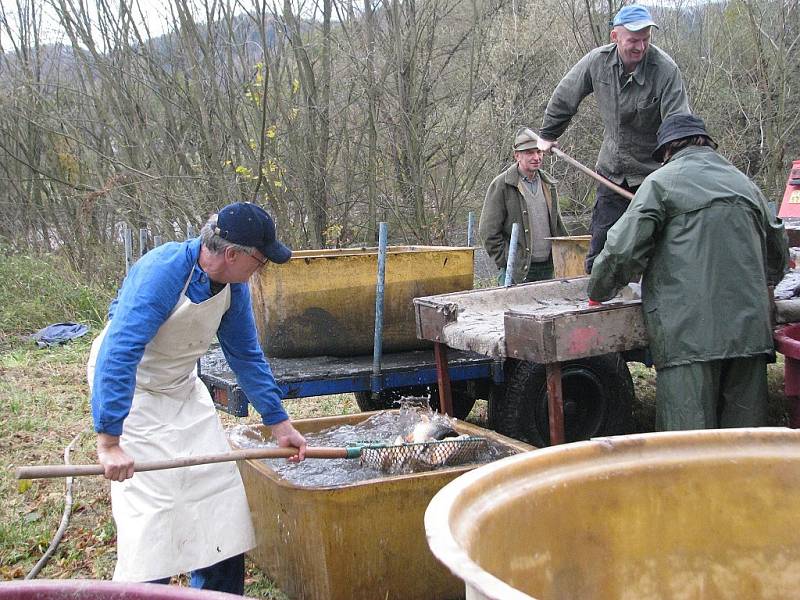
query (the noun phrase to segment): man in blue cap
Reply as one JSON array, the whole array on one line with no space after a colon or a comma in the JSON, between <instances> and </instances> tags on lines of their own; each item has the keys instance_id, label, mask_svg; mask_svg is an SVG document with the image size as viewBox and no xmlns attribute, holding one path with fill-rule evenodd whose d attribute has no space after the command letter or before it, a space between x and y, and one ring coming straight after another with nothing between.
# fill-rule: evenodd
<instances>
[{"instance_id":1,"label":"man in blue cap","mask_svg":"<svg viewBox=\"0 0 800 600\"><path fill-rule=\"evenodd\" d=\"M280 445L298 447L297 461L304 458L306 442L290 421L281 404L282 395L259 346L247 283L250 277L269 262L285 263L292 252L277 239L273 220L263 209L251 203L235 203L224 208L206 223L197 239L164 244L147 253L132 267L109 311L109 322L93 344L88 367L98 458L111 482L112 509L117 528L117 561L114 580L165 583L175 574L191 572L192 587L243 594L245 552L256 544L243 483L234 462L134 474L134 463L225 452L231 450L209 394L196 373L196 363L216 336L240 386Z\"/></svg>"},{"instance_id":2,"label":"man in blue cap","mask_svg":"<svg viewBox=\"0 0 800 600\"><path fill-rule=\"evenodd\" d=\"M656 133L663 120L672 113L689 111L687 96L679 68L667 54L650 43L653 28L658 28L646 7L639 5L630 5L622 8L613 19L610 44L592 50L571 69L557 86L546 108L540 135L540 149L548 152L569 125L583 99L593 92L604 124L603 140L595 169L603 176L633 193L648 174L657 168L658 164L651 156L656 144ZM628 207L628 200L602 184L598 185L590 230L592 237L585 270L590 273L594 259L603 248L608 230Z\"/></svg>"},{"instance_id":3,"label":"man in blue cap","mask_svg":"<svg viewBox=\"0 0 800 600\"><path fill-rule=\"evenodd\" d=\"M765 424L767 400L766 362L773 354L768 286L779 282L788 264L788 246L783 226L776 220L757 186L717 152L701 118L686 112L667 116L658 131L654 159L665 164L645 179L626 212L608 232L608 239L593 268L589 285L589 297L594 301L609 301L619 289L642 275L642 306L653 362L657 372L656 429L667 430L757 426Z\"/></svg>"}]
</instances>

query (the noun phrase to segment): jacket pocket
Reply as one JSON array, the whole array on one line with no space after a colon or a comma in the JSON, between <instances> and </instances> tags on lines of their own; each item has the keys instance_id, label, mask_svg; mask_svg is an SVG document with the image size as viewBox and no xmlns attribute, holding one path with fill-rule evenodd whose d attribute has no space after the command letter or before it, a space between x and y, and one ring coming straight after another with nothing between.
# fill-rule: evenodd
<instances>
[{"instance_id":1,"label":"jacket pocket","mask_svg":"<svg viewBox=\"0 0 800 600\"><path fill-rule=\"evenodd\" d=\"M645 100L637 103L634 119L634 123L637 128L644 131L653 132L657 131L661 121L660 99L655 97L649 97Z\"/></svg>"}]
</instances>

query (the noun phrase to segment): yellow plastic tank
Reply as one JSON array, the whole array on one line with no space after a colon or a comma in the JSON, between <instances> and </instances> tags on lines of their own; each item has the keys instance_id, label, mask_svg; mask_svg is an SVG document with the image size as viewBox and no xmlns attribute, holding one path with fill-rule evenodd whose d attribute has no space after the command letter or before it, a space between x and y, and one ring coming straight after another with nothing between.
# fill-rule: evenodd
<instances>
[{"instance_id":1,"label":"yellow plastic tank","mask_svg":"<svg viewBox=\"0 0 800 600\"><path fill-rule=\"evenodd\" d=\"M554 274L555 278L563 278L583 276L586 274L584 262L589 249L589 245L591 238L590 234L580 236L568 236L547 238L552 241L552 254L554 266Z\"/></svg>"},{"instance_id":2,"label":"yellow plastic tank","mask_svg":"<svg viewBox=\"0 0 800 600\"><path fill-rule=\"evenodd\" d=\"M350 248L342 249L297 251L284 265L270 264L251 279L250 284L254 314L261 344L266 355L278 357L298 357L324 355L345 356L371 354L373 350L377 269L377 248ZM412 298L470 289L473 285L473 249L460 247L392 246L387 249L385 279L383 330L383 352L392 352L424 348L431 344L417 338Z\"/></svg>"},{"instance_id":3,"label":"yellow plastic tank","mask_svg":"<svg viewBox=\"0 0 800 600\"><path fill-rule=\"evenodd\" d=\"M257 547L247 553L290 598L306 600L445 600L463 598L463 584L433 557L426 543L422 517L430 500L444 485L475 467L467 465L416 474L394 475L337 487L301 487L288 482L262 461L239 462L255 527ZM362 413L353 415L298 420L293 423L301 433L317 432L330 427L356 424L375 413ZM477 426L459 421L456 427L459 433L485 437L513 451L526 452L533 447Z\"/></svg>"},{"instance_id":4,"label":"yellow plastic tank","mask_svg":"<svg viewBox=\"0 0 800 600\"><path fill-rule=\"evenodd\" d=\"M800 431L764 428L657 433L615 437L564 445L504 459L463 475L436 494L426 512L425 525L432 552L466 583L467 599L719 599L800 598L800 530L798 523L800 488Z\"/></svg>"}]
</instances>

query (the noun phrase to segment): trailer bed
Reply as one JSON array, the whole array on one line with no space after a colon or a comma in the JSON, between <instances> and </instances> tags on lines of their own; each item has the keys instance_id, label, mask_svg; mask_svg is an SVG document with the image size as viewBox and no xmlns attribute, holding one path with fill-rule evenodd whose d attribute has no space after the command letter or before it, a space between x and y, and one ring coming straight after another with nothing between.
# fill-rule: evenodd
<instances>
[{"instance_id":1,"label":"trailer bed","mask_svg":"<svg viewBox=\"0 0 800 600\"><path fill-rule=\"evenodd\" d=\"M540 363L550 363L615 352L644 348L648 343L637 284L631 284L612 300L597 307L588 306L587 277L574 278L522 284L506 288L479 289L413 299L417 315L417 337L440 343L454 349L468 350L499 359L512 358ZM775 301L777 324L800 321L800 298Z\"/></svg>"},{"instance_id":2,"label":"trailer bed","mask_svg":"<svg viewBox=\"0 0 800 600\"><path fill-rule=\"evenodd\" d=\"M352 392L371 391L371 379L373 372L373 359L372 354L352 357L319 356L300 358L267 358L274 376L285 398L300 398ZM209 389L217 408L238 416L246 416L248 412L248 402L243 390L237 384L235 375L231 370L220 348L215 345L199 361L200 377ZM420 385L434 384L438 381L433 349L383 354L381 364L381 390ZM472 352L452 352L447 356L451 380L492 379L497 382L502 381L502 367L492 358Z\"/></svg>"}]
</instances>

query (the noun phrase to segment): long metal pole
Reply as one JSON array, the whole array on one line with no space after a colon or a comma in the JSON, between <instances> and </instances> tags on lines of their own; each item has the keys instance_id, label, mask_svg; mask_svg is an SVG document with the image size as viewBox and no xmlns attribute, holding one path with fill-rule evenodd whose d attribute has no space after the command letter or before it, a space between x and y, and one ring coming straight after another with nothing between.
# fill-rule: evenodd
<instances>
[{"instance_id":1,"label":"long metal pole","mask_svg":"<svg viewBox=\"0 0 800 600\"><path fill-rule=\"evenodd\" d=\"M298 449L293 447L271 447L236 450L224 453L186 457L147 462L134 463L134 473L177 468L242 460L253 460L271 458L289 458L298 454ZM104 474L104 467L99 464L93 464L71 465L45 465L16 467L16 479L32 479L100 475ZM320 458L324 459L343 458L358 458L364 446L354 446L352 447L307 447L306 452L306 458Z\"/></svg>"},{"instance_id":2,"label":"long metal pole","mask_svg":"<svg viewBox=\"0 0 800 600\"><path fill-rule=\"evenodd\" d=\"M145 228L139 228L139 259L146 254L148 250L147 246L148 234L148 230Z\"/></svg>"},{"instance_id":3,"label":"long metal pole","mask_svg":"<svg viewBox=\"0 0 800 600\"><path fill-rule=\"evenodd\" d=\"M381 371L382 345L385 280L385 270L386 262L388 230L386 222L379 222L379 231L378 266L376 290L376 302L374 336L373 361L373 367L371 379L371 391L374 397L382 390Z\"/></svg>"},{"instance_id":4,"label":"long metal pole","mask_svg":"<svg viewBox=\"0 0 800 600\"><path fill-rule=\"evenodd\" d=\"M565 440L563 405L563 393L561 377L561 363L556 362L545 364L548 396L548 406L550 438L551 445L563 444Z\"/></svg>"},{"instance_id":5,"label":"long metal pole","mask_svg":"<svg viewBox=\"0 0 800 600\"><path fill-rule=\"evenodd\" d=\"M512 226L512 231L509 248L509 252L506 266L506 270L504 283L504 287L510 287L513 283L513 274L517 259L517 246L519 235L520 227L519 223L514 223Z\"/></svg>"},{"instance_id":6,"label":"long metal pole","mask_svg":"<svg viewBox=\"0 0 800 600\"><path fill-rule=\"evenodd\" d=\"M123 231L124 242L125 256L125 270L127 274L133 264L132 235L132 230L125 224Z\"/></svg>"}]
</instances>

